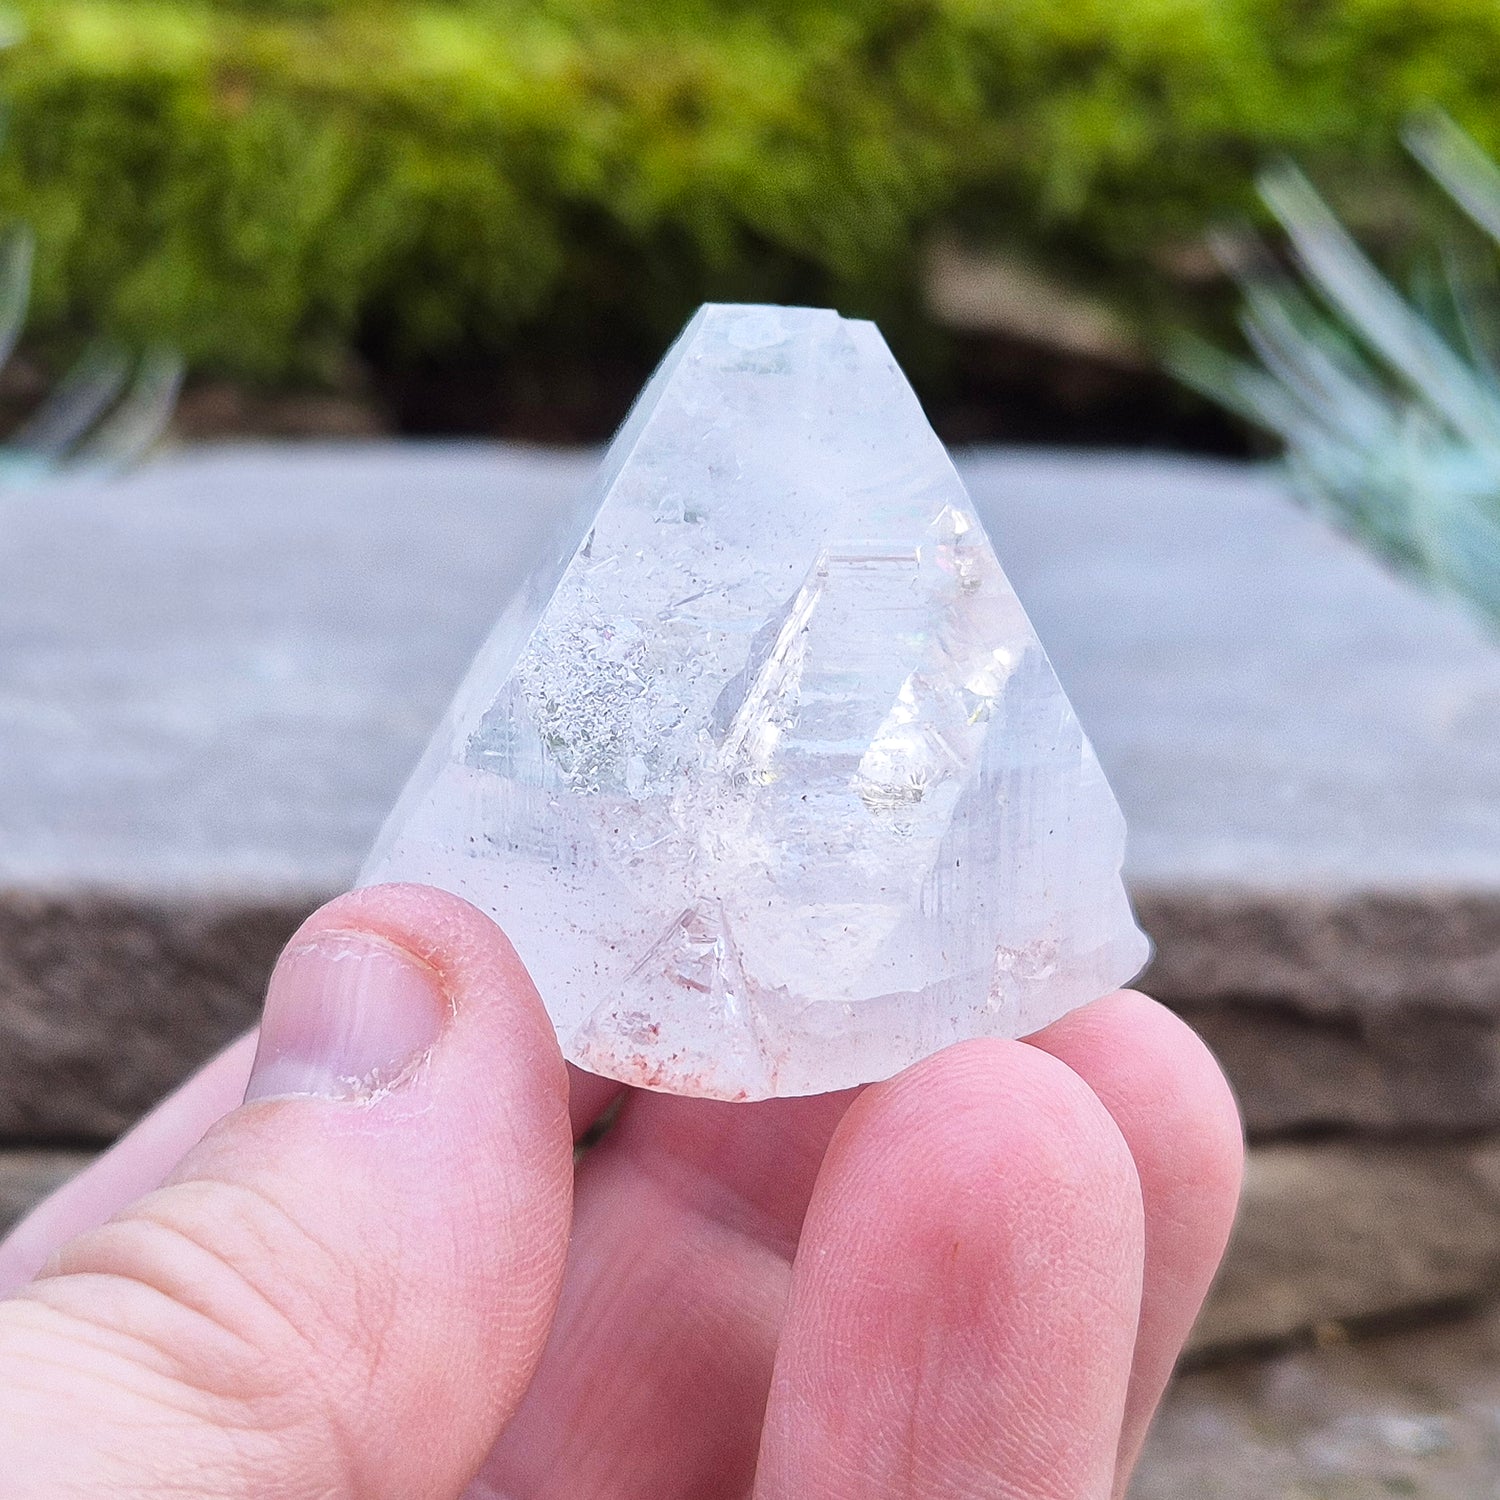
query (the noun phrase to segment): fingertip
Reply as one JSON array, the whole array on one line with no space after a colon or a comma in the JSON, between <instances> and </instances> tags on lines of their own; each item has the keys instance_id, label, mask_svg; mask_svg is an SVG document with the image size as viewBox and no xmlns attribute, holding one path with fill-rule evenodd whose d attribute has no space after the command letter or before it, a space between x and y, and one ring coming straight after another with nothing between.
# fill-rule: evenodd
<instances>
[{"instance_id":1,"label":"fingertip","mask_svg":"<svg viewBox=\"0 0 1500 1500\"><path fill-rule=\"evenodd\" d=\"M528 973L504 931L484 912L463 898L438 888L412 883L392 883L355 889L328 902L307 918L286 946L290 951L328 931L361 930L406 950L444 975L466 977L481 969L505 986L536 994Z\"/></svg>"},{"instance_id":2,"label":"fingertip","mask_svg":"<svg viewBox=\"0 0 1500 1500\"><path fill-rule=\"evenodd\" d=\"M959 1044L864 1092L846 1113L825 1161L795 1263L793 1296L773 1386L757 1500L818 1494L828 1500L878 1493L913 1493L1106 1494L1112 1477L1139 1307L1143 1245L1142 1203L1133 1160L1111 1116L1079 1077L1053 1057L1013 1041L981 1040Z\"/></svg>"},{"instance_id":3,"label":"fingertip","mask_svg":"<svg viewBox=\"0 0 1500 1500\"><path fill-rule=\"evenodd\" d=\"M1032 1047L1058 1059L1085 1080L1119 1124L1142 1170L1170 1170L1197 1195L1199 1206L1232 1213L1243 1179L1245 1143L1241 1112L1231 1086L1208 1046L1181 1017L1142 992L1124 989L1076 1011L1027 1041Z\"/></svg>"},{"instance_id":4,"label":"fingertip","mask_svg":"<svg viewBox=\"0 0 1500 1500\"><path fill-rule=\"evenodd\" d=\"M1075 1072L1048 1054L1005 1039L975 1039L943 1050L890 1079L867 1088L850 1108L836 1135L832 1150L887 1155L911 1173L918 1191L962 1191L972 1179L988 1181L999 1202L1046 1187L1055 1194L1071 1188L1127 1223L1139 1217L1139 1191L1133 1159L1112 1116Z\"/></svg>"},{"instance_id":5,"label":"fingertip","mask_svg":"<svg viewBox=\"0 0 1500 1500\"><path fill-rule=\"evenodd\" d=\"M849 1200L843 1211L858 1226L900 1246L909 1265L921 1253L945 1255L955 1242L969 1246L982 1277L1014 1276L1012 1291L1020 1296L1031 1277L1040 1276L1053 1290L1088 1288L1089 1299L1109 1303L1121 1323L1135 1327L1144 1254L1144 1210L1135 1161L1113 1117L1083 1080L1055 1058L1011 1040L979 1039L956 1045L863 1092L835 1135L829 1182L841 1182ZM952 1275L938 1259L933 1274Z\"/></svg>"},{"instance_id":6,"label":"fingertip","mask_svg":"<svg viewBox=\"0 0 1500 1500\"><path fill-rule=\"evenodd\" d=\"M1136 1163L1145 1207L1145 1264L1141 1316L1120 1449L1120 1476L1123 1485L1143 1444L1150 1421L1219 1265L1234 1223L1244 1170L1244 1131L1233 1092L1207 1046L1183 1020L1144 994L1125 990L1075 1012L1029 1040L1032 1048L1052 1056L1078 1074L1116 1121Z\"/></svg>"},{"instance_id":7,"label":"fingertip","mask_svg":"<svg viewBox=\"0 0 1500 1500\"><path fill-rule=\"evenodd\" d=\"M526 967L503 930L488 915L462 897L434 887L411 883L394 883L361 888L330 901L305 921L284 950L283 959L330 934L361 932L400 948L436 974L458 1019L485 1035L485 1045L502 1051L507 1063L521 1062L532 1086L541 1087L567 1111L571 1082L553 1026Z\"/></svg>"}]
</instances>

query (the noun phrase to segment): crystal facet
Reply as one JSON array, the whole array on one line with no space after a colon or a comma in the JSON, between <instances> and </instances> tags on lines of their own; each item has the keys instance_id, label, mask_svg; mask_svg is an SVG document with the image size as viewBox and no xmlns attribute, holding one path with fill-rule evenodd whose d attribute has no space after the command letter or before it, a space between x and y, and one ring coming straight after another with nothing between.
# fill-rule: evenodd
<instances>
[{"instance_id":1,"label":"crystal facet","mask_svg":"<svg viewBox=\"0 0 1500 1500\"><path fill-rule=\"evenodd\" d=\"M1135 975L1148 953L1120 883L1125 825L1097 762L949 459L875 327L822 310L709 305L688 326L627 419L558 551L509 603L368 861L361 881L417 880L455 891L497 918L528 965L572 1062L635 1085L733 1100L828 1091L887 1076L938 1048L974 1035L1024 1036Z\"/></svg>"}]
</instances>

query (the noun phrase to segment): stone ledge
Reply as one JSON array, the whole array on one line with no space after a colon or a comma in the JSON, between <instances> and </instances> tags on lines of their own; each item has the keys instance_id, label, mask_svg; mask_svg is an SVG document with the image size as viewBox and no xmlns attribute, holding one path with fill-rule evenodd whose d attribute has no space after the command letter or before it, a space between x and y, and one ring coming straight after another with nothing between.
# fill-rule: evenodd
<instances>
[{"instance_id":1,"label":"stone ledge","mask_svg":"<svg viewBox=\"0 0 1500 1500\"><path fill-rule=\"evenodd\" d=\"M256 1018L266 978L282 945L305 916L337 888L270 899L213 894L157 900L114 893L60 896L0 890L0 1140L106 1143ZM1330 1127L1388 1136L1465 1134L1500 1129L1500 1019L1486 1014L1476 987L1468 1005L1415 998L1381 1007L1288 1001L1271 990L1203 1000L1183 975L1194 972L1193 951L1208 965L1241 960L1212 958L1209 920L1195 914L1192 940L1176 950L1172 916L1150 897L1141 902L1142 918L1171 956L1158 959L1143 985L1182 1013L1216 1052L1239 1093L1252 1139L1263 1140ZM1243 955L1250 943L1232 910L1221 906L1222 955ZM1337 963L1337 940L1308 939Z\"/></svg>"},{"instance_id":2,"label":"stone ledge","mask_svg":"<svg viewBox=\"0 0 1500 1500\"><path fill-rule=\"evenodd\" d=\"M1366 1322L1485 1298L1500 1289L1500 1140L1465 1145L1400 1146L1350 1142L1269 1146L1251 1152L1239 1220L1221 1275L1193 1335L1192 1350L1200 1354L1276 1343L1332 1325Z\"/></svg>"},{"instance_id":3,"label":"stone ledge","mask_svg":"<svg viewBox=\"0 0 1500 1500\"><path fill-rule=\"evenodd\" d=\"M1168 1003L1199 1006L1234 1005L1252 1012L1263 1007L1288 1009L1313 1020L1337 1021L1357 1017L1379 1024L1413 1007L1500 1025L1500 890L1448 890L1417 885L1408 891L1326 890L1314 883L1270 893L1228 884L1170 888L1133 881L1132 894L1157 950L1150 972L1151 988ZM1500 785L1497 781L1496 808L1500 819Z\"/></svg>"},{"instance_id":4,"label":"stone ledge","mask_svg":"<svg viewBox=\"0 0 1500 1500\"><path fill-rule=\"evenodd\" d=\"M312 895L282 903L187 901L151 904L114 897L0 895L0 1142L104 1144L113 1139L220 1048L256 1022L265 981L280 949L318 899Z\"/></svg>"},{"instance_id":5,"label":"stone ledge","mask_svg":"<svg viewBox=\"0 0 1500 1500\"><path fill-rule=\"evenodd\" d=\"M346 885L470 654L544 541L551 516L590 472L590 457L476 445L347 445L193 451L112 487L84 484L0 497L0 501L0 1138L104 1140L249 1019L275 947L314 901ZM1246 467L1134 456L985 452L961 456L965 477L1120 796L1132 828L1129 878L1159 952L1148 983L1221 1044L1258 1136L1323 1124L1398 1132L1495 1127L1500 1009L1500 649L1456 609L1414 592L1292 505L1266 474Z\"/></svg>"},{"instance_id":6,"label":"stone ledge","mask_svg":"<svg viewBox=\"0 0 1500 1500\"><path fill-rule=\"evenodd\" d=\"M1189 892L1135 891L1140 917L1157 944L1157 956L1142 985L1191 1021L1218 1054L1242 1102L1251 1138L1266 1139L1326 1127L1394 1135L1459 1133L1500 1129L1500 896L1432 891L1331 896L1314 889L1269 896L1208 889Z\"/></svg>"},{"instance_id":7,"label":"stone ledge","mask_svg":"<svg viewBox=\"0 0 1500 1500\"><path fill-rule=\"evenodd\" d=\"M1236 1004L1179 1004L1177 1008L1204 1038L1236 1085L1251 1139L1268 1140L1333 1128L1388 1139L1437 1138L1500 1129L1500 1027L1490 1020L1461 1010L1416 1003L1381 1015L1309 1015L1285 1004L1244 1002Z\"/></svg>"}]
</instances>

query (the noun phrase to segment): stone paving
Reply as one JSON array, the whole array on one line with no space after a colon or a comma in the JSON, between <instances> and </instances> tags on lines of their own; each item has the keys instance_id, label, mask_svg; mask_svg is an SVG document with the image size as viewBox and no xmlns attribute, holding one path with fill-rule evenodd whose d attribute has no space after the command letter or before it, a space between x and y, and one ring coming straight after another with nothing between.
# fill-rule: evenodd
<instances>
[{"instance_id":1,"label":"stone paving","mask_svg":"<svg viewBox=\"0 0 1500 1500\"><path fill-rule=\"evenodd\" d=\"M1491 1500L1500 1493L1500 1313L1493 1312L1404 1334L1307 1349L1180 1377L1160 1416L1130 1492L1130 1500L1462 1500Z\"/></svg>"},{"instance_id":2,"label":"stone paving","mask_svg":"<svg viewBox=\"0 0 1500 1500\"><path fill-rule=\"evenodd\" d=\"M0 1136L105 1136L248 1016L255 982L295 914L347 881L465 663L590 463L589 458L475 444L196 450L113 487L83 485L0 496L0 987ZM1464 614L1391 579L1354 547L1294 509L1258 470L1177 459L980 452L962 461L980 508L1111 776L1132 825L1129 880L1159 951L1150 984L1193 1016L1231 1065L1257 1136L1331 1125L1381 1133L1476 1131L1500 1122L1500 652ZM76 1015L125 1004L132 1036L131 1095L89 1065ZM35 1120L24 1116L20 1085L59 1048L65 1056Z\"/></svg>"}]
</instances>

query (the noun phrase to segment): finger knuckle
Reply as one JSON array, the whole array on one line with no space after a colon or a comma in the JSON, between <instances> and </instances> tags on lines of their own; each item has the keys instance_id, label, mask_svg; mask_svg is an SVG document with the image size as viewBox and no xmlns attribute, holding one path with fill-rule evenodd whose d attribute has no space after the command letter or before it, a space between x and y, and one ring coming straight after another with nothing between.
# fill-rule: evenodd
<instances>
[{"instance_id":1,"label":"finger knuckle","mask_svg":"<svg viewBox=\"0 0 1500 1500\"><path fill-rule=\"evenodd\" d=\"M155 1192L119 1218L73 1242L56 1258L40 1289L47 1301L101 1337L111 1337L134 1359L227 1425L272 1428L286 1423L288 1411L306 1411L308 1390L326 1394L339 1388L339 1371L348 1369L347 1311L355 1282L338 1255L306 1230L274 1195L246 1183L186 1182Z\"/></svg>"}]
</instances>

